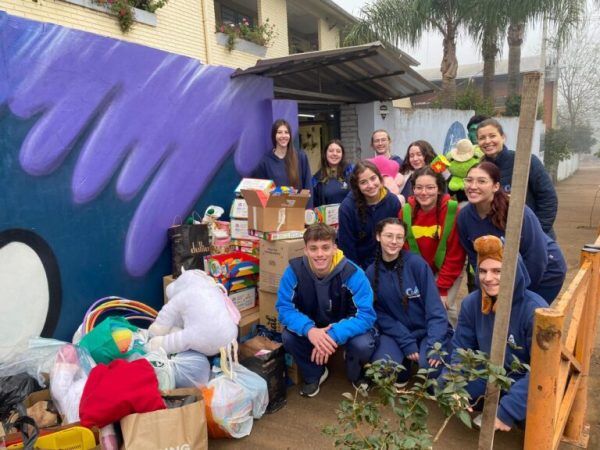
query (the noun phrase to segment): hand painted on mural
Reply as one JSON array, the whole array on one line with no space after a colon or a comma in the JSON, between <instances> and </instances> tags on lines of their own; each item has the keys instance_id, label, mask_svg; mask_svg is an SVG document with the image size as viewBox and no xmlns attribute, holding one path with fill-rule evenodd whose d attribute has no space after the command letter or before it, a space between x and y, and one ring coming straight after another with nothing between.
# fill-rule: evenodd
<instances>
[{"instance_id":1,"label":"hand painted on mural","mask_svg":"<svg viewBox=\"0 0 600 450\"><path fill-rule=\"evenodd\" d=\"M130 275L139 276L147 272L165 246L167 229L175 219L188 213L226 159L233 155L237 171L242 175L249 174L269 146L269 128L273 118L271 80L257 77L230 78L233 69L202 65L196 60L129 43L55 26L18 19L0 12L0 111L5 104L13 114L24 119L37 118L22 144L18 158L22 169L32 176L45 176L57 170L75 147L81 148L72 174L71 189L74 202L80 204L91 202L107 188L114 189L118 198L124 202L136 201L137 208L129 225L125 246L125 265Z\"/></svg>"}]
</instances>

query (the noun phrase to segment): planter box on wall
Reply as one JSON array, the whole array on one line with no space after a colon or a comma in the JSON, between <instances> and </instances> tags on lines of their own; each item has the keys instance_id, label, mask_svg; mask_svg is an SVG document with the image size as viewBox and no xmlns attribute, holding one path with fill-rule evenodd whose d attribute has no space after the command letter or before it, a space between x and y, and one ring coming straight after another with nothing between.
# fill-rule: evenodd
<instances>
[{"instance_id":1,"label":"planter box on wall","mask_svg":"<svg viewBox=\"0 0 600 450\"><path fill-rule=\"evenodd\" d=\"M237 38L235 42L234 50L240 51L258 56L259 57L264 57L267 52L267 48L249 41ZM216 34L216 39L218 44L226 47L228 38L227 34L218 32Z\"/></svg>"},{"instance_id":2,"label":"planter box on wall","mask_svg":"<svg viewBox=\"0 0 600 450\"><path fill-rule=\"evenodd\" d=\"M134 21L155 27L157 26L156 14L147 11L136 8L134 8ZM95 3L90 0L63 0L65 2L80 6L97 11L111 15L115 15L109 10L108 6L100 5Z\"/></svg>"}]
</instances>

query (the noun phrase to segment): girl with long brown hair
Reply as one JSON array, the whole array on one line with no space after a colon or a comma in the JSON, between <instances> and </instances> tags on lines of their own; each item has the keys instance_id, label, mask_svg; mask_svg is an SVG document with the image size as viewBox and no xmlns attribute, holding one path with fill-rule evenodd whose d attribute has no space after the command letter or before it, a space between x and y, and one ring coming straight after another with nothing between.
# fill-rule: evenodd
<instances>
[{"instance_id":1,"label":"girl with long brown hair","mask_svg":"<svg viewBox=\"0 0 600 450\"><path fill-rule=\"evenodd\" d=\"M470 169L464 180L466 193L469 203L459 213L457 222L461 244L466 251L470 267L476 268L476 254L473 244L474 240L483 235L493 235L501 238L505 238L509 201L508 196L500 186L500 171L497 166L490 162L483 162ZM564 257L557 243L544 233L537 217L529 207L525 206L521 236L520 253L531 280L528 289L540 295L550 304L559 293L565 278L567 268Z\"/></svg>"},{"instance_id":2,"label":"girl with long brown hair","mask_svg":"<svg viewBox=\"0 0 600 450\"><path fill-rule=\"evenodd\" d=\"M364 269L373 262L377 245L374 234L375 226L381 220L390 217L396 217L400 208L400 202L397 196L389 192L383 185L382 175L374 164L368 161L359 161L355 166L350 177L351 192L345 198L339 208L339 222L338 245L347 257Z\"/></svg>"},{"instance_id":3,"label":"girl with long brown hair","mask_svg":"<svg viewBox=\"0 0 600 450\"><path fill-rule=\"evenodd\" d=\"M321 152L321 167L313 177L313 187L314 199L313 203L315 207L330 204L338 204L342 202L350 190L349 179L353 166L347 162L345 150L341 141L333 138Z\"/></svg>"},{"instance_id":4,"label":"girl with long brown hair","mask_svg":"<svg viewBox=\"0 0 600 450\"><path fill-rule=\"evenodd\" d=\"M268 179L273 180L276 186L289 186L301 190L306 189L311 191L311 198L306 208L312 207L312 178L308 159L303 150L296 150L293 145L292 129L290 124L283 119L278 119L272 124L271 136L273 149L265 155L253 173L253 178Z\"/></svg>"}]
</instances>

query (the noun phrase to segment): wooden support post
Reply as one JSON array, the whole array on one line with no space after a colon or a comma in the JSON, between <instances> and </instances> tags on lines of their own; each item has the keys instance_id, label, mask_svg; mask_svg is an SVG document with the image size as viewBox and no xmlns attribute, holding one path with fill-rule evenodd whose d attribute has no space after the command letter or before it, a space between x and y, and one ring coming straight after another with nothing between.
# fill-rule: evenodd
<instances>
[{"instance_id":1,"label":"wooden support post","mask_svg":"<svg viewBox=\"0 0 600 450\"><path fill-rule=\"evenodd\" d=\"M513 170L511 196L505 233L506 242L503 254L502 274L495 316L490 358L492 363L500 366L504 365L505 354L516 272L525 202L527 190L531 157L531 147L536 116L538 90L540 78L540 72L530 72L525 75L523 81L522 97L516 153ZM479 450L492 450L495 431L495 422L500 394L499 390L488 385L483 413L483 417L479 440Z\"/></svg>"},{"instance_id":2,"label":"wooden support post","mask_svg":"<svg viewBox=\"0 0 600 450\"><path fill-rule=\"evenodd\" d=\"M553 440L557 414L556 406L557 400L557 386L561 362L561 339L564 317L561 313L550 308L540 309L535 312L534 334L532 339L531 368L527 406L527 419L524 450L555 449L555 444Z\"/></svg>"},{"instance_id":3,"label":"wooden support post","mask_svg":"<svg viewBox=\"0 0 600 450\"><path fill-rule=\"evenodd\" d=\"M579 329L574 355L581 365L581 379L573 405L564 432L564 440L572 444L587 448L589 436L589 428L586 423L588 385L588 381L591 358L597 329L598 297L600 293L600 252L584 248L582 252L582 261L590 261L592 274L590 279Z\"/></svg>"}]
</instances>

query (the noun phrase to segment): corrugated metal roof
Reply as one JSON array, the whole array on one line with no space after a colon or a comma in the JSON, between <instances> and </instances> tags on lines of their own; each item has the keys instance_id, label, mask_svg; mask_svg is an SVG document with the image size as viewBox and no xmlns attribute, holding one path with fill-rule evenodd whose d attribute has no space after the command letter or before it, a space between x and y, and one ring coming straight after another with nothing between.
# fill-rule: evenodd
<instances>
[{"instance_id":1,"label":"corrugated metal roof","mask_svg":"<svg viewBox=\"0 0 600 450\"><path fill-rule=\"evenodd\" d=\"M255 66L243 70L238 68L231 76L260 75L273 78L274 82L276 98L281 98L310 101L323 101L329 103L362 103L378 100L382 101L403 98L439 89L410 67L419 63L401 50L385 48L380 41L362 45L331 50L301 53L283 57L259 60Z\"/></svg>"}]
</instances>

